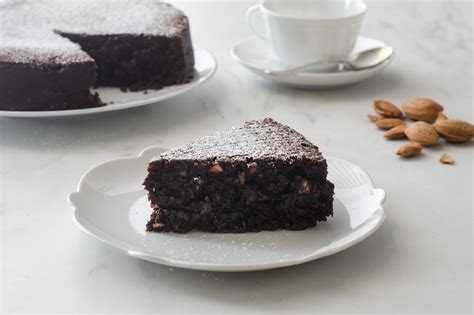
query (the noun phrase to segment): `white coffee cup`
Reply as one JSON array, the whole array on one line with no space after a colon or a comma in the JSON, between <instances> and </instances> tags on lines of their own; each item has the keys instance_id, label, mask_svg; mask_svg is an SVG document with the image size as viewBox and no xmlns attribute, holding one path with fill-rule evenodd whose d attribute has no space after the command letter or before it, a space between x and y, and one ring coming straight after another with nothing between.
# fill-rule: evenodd
<instances>
[{"instance_id":1,"label":"white coffee cup","mask_svg":"<svg viewBox=\"0 0 474 315\"><path fill-rule=\"evenodd\" d=\"M363 0L265 0L260 4L254 5L247 10L246 16L247 24L256 35L268 41L275 54L284 64L293 65L299 65L322 60L328 60L343 59L349 55L355 45L367 7ZM254 25L253 14L259 11L262 15L265 28L265 33L258 32Z\"/></svg>"}]
</instances>

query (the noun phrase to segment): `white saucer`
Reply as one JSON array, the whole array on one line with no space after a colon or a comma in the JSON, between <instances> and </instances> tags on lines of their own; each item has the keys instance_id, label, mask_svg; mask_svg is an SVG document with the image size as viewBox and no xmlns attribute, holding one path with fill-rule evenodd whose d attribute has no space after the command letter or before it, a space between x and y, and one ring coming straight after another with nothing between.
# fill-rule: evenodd
<instances>
[{"instance_id":1,"label":"white saucer","mask_svg":"<svg viewBox=\"0 0 474 315\"><path fill-rule=\"evenodd\" d=\"M14 117L37 118L72 116L91 114L114 111L151 104L180 95L200 85L212 77L215 72L217 65L215 58L209 51L199 48L194 48L195 64L195 73L193 79L188 83L180 85L169 86L159 90L150 90L145 93L144 91L130 92L122 92L119 88L105 87L101 87L94 90L107 105L100 107L80 109L45 111L10 111L0 110L0 117Z\"/></svg>"},{"instance_id":2,"label":"white saucer","mask_svg":"<svg viewBox=\"0 0 474 315\"><path fill-rule=\"evenodd\" d=\"M299 264L337 253L363 240L380 227L385 216L382 206L385 196L384 190L374 188L371 178L359 167L342 159L328 158L329 178L335 185L334 217L312 229L301 231L283 231L236 234L219 234L195 232L184 234L145 232L145 225L152 211L142 186L146 173L146 167L151 158L166 150L158 148L149 148L136 157L118 159L105 162L92 168L84 174L79 183L77 191L69 195L69 200L74 209L74 219L78 226L88 234L130 256L165 265L190 269L212 271L248 271L270 269Z\"/></svg>"},{"instance_id":3,"label":"white saucer","mask_svg":"<svg viewBox=\"0 0 474 315\"><path fill-rule=\"evenodd\" d=\"M265 69L284 69L285 67L275 56L267 42L256 37L252 37L240 41L233 46L231 50L232 57L241 64L254 73L262 77L287 85L305 88L327 88L343 86L357 83L372 77L380 73L393 60L393 56L378 66L368 69L358 71L324 72L298 72L282 76L275 76L265 73ZM359 36L352 53L356 53L371 48L386 46L386 44L380 41L366 37Z\"/></svg>"}]
</instances>

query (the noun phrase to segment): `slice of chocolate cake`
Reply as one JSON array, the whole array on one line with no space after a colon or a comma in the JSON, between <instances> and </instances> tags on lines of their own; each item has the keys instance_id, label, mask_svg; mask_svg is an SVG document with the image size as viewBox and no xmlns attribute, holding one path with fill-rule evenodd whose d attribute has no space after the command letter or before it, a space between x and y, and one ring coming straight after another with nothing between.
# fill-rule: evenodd
<instances>
[{"instance_id":1,"label":"slice of chocolate cake","mask_svg":"<svg viewBox=\"0 0 474 315\"><path fill-rule=\"evenodd\" d=\"M317 147L296 131L267 117L266 119L246 122L243 127L234 128L195 140L189 144L164 153L154 158L148 165L148 175L144 182L153 210L151 218L146 227L148 231L178 232L183 233L193 230L209 232L253 232L278 229L299 230L313 227L320 221L326 221L327 217L333 214L333 201L334 185L327 180L327 164Z\"/></svg>"}]
</instances>

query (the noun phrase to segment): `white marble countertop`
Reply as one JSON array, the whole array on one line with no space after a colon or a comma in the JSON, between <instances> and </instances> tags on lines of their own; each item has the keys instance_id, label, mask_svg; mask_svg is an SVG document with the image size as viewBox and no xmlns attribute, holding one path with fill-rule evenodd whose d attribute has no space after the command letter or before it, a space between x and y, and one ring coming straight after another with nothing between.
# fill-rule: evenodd
<instances>
[{"instance_id":1,"label":"white marble countertop","mask_svg":"<svg viewBox=\"0 0 474 315\"><path fill-rule=\"evenodd\" d=\"M362 34L375 37L393 45L396 50L396 60L381 76L345 89L326 91L294 90L272 84L255 77L231 59L228 51L234 42L251 34L244 23L244 12L251 2L198 2L178 3L190 17L194 43L213 51L219 62L218 72L210 82L187 94L158 104L120 112L70 119L0 119L1 262L3 266L1 284L2 312L119 312L202 313L279 312L287 313L306 312L427 312L472 312L473 143L456 146L444 144L428 150L418 158L404 162L393 154L400 142L383 141L382 133L366 120L373 99L382 98L398 103L419 96L432 97L444 105L448 116L473 121L473 14L471 1L436 1L370 2ZM198 272L166 267L134 259L116 252L80 231L72 222L72 210L66 199L67 194L75 189L80 177L88 168L107 159L135 155L150 145L173 147L199 136L253 119L270 116L299 130L318 145L324 153L350 160L368 171L377 185L387 191L386 211L388 217L380 230L363 242L339 254L299 266L263 272L233 274ZM454 166L442 165L437 161L442 152L449 152L457 162Z\"/></svg>"}]
</instances>

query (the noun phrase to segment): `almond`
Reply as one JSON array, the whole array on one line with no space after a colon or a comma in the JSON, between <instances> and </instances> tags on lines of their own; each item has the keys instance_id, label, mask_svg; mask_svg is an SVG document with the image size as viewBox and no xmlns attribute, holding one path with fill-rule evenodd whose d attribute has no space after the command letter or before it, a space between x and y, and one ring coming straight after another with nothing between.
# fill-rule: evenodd
<instances>
[{"instance_id":1,"label":"almond","mask_svg":"<svg viewBox=\"0 0 474 315\"><path fill-rule=\"evenodd\" d=\"M382 118L384 119L377 120L375 123L376 126L382 129L390 129L397 126L404 125L406 124L400 119L396 118Z\"/></svg>"},{"instance_id":2,"label":"almond","mask_svg":"<svg viewBox=\"0 0 474 315\"><path fill-rule=\"evenodd\" d=\"M450 142L463 142L470 141L474 135L474 125L470 124L470 123L458 120L448 119L443 120L439 120L433 125L436 131L445 139Z\"/></svg>"},{"instance_id":3,"label":"almond","mask_svg":"<svg viewBox=\"0 0 474 315\"><path fill-rule=\"evenodd\" d=\"M221 173L223 172L223 168L218 164L215 164L213 165L209 168L209 171L212 173Z\"/></svg>"},{"instance_id":4,"label":"almond","mask_svg":"<svg viewBox=\"0 0 474 315\"><path fill-rule=\"evenodd\" d=\"M257 172L257 163L255 162L251 162L253 163L247 164L248 172L248 174L253 175L255 175Z\"/></svg>"},{"instance_id":5,"label":"almond","mask_svg":"<svg viewBox=\"0 0 474 315\"><path fill-rule=\"evenodd\" d=\"M444 164L454 164L454 162L453 158L449 155L445 153L440 157L440 160L439 161Z\"/></svg>"},{"instance_id":6,"label":"almond","mask_svg":"<svg viewBox=\"0 0 474 315\"><path fill-rule=\"evenodd\" d=\"M367 115L368 119L372 122L375 122L381 119L381 117L379 116L377 116L369 114Z\"/></svg>"},{"instance_id":7,"label":"almond","mask_svg":"<svg viewBox=\"0 0 474 315\"><path fill-rule=\"evenodd\" d=\"M435 121L439 113L443 111L443 107L439 104L431 99L422 98L418 98L409 101L402 105L402 109L406 116L414 120L420 121L431 122Z\"/></svg>"},{"instance_id":8,"label":"almond","mask_svg":"<svg viewBox=\"0 0 474 315\"><path fill-rule=\"evenodd\" d=\"M418 143L414 142L410 142L406 144L401 146L396 152L396 154L401 156L404 157L411 157L416 155L420 153L422 149L422 146Z\"/></svg>"},{"instance_id":9,"label":"almond","mask_svg":"<svg viewBox=\"0 0 474 315\"><path fill-rule=\"evenodd\" d=\"M443 120L448 119L446 115L442 112L438 113L438 117L437 115L436 121L441 120Z\"/></svg>"},{"instance_id":10,"label":"almond","mask_svg":"<svg viewBox=\"0 0 474 315\"><path fill-rule=\"evenodd\" d=\"M400 118L403 116L402 113L398 107L391 103L387 101L381 100L375 100L373 104L374 109L377 113L383 117L390 118Z\"/></svg>"},{"instance_id":11,"label":"almond","mask_svg":"<svg viewBox=\"0 0 474 315\"><path fill-rule=\"evenodd\" d=\"M305 194L311 191L311 186L308 180L303 178L300 182L300 186L298 190L298 194Z\"/></svg>"},{"instance_id":12,"label":"almond","mask_svg":"<svg viewBox=\"0 0 474 315\"><path fill-rule=\"evenodd\" d=\"M388 140L401 139L406 137L405 132L406 126L404 125L400 125L390 129L384 133L384 138Z\"/></svg>"},{"instance_id":13,"label":"almond","mask_svg":"<svg viewBox=\"0 0 474 315\"><path fill-rule=\"evenodd\" d=\"M241 186L245 185L245 172L240 172L242 173L239 173L238 177L240 185L243 185Z\"/></svg>"},{"instance_id":14,"label":"almond","mask_svg":"<svg viewBox=\"0 0 474 315\"><path fill-rule=\"evenodd\" d=\"M439 138L439 136L433 126L423 121L419 121L410 125L405 129L405 133L407 137L410 141L420 143L421 145L428 146L436 144Z\"/></svg>"}]
</instances>

